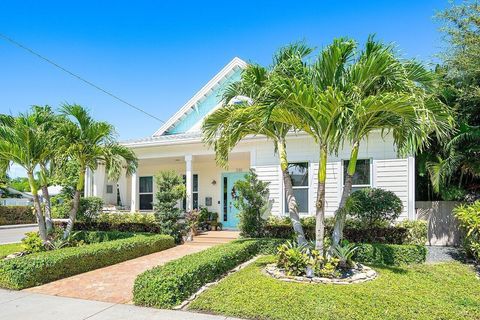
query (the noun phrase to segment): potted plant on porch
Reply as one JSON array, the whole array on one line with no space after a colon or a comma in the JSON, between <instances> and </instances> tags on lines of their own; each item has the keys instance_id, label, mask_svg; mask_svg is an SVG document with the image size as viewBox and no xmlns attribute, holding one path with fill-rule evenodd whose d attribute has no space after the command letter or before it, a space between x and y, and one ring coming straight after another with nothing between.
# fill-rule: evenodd
<instances>
[{"instance_id":1,"label":"potted plant on porch","mask_svg":"<svg viewBox=\"0 0 480 320\"><path fill-rule=\"evenodd\" d=\"M200 211L196 209L190 211L185 214L185 221L187 225L189 232L192 236L194 236L198 235L198 228L200 220Z\"/></svg>"}]
</instances>

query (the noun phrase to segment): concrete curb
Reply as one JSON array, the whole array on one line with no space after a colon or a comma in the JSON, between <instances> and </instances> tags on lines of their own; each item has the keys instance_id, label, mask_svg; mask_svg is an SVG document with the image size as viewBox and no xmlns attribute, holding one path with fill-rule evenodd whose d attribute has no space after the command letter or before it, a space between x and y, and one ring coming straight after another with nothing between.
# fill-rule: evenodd
<instances>
[{"instance_id":1,"label":"concrete curb","mask_svg":"<svg viewBox=\"0 0 480 320\"><path fill-rule=\"evenodd\" d=\"M0 226L0 230L3 229L10 229L27 228L35 227L38 225L36 224L20 224L16 225L4 225Z\"/></svg>"}]
</instances>

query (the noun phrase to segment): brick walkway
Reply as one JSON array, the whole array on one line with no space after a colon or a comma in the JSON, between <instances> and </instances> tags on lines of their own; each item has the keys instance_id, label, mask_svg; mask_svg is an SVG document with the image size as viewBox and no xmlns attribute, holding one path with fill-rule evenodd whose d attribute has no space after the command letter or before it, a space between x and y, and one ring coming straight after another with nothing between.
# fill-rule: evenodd
<instances>
[{"instance_id":1,"label":"brick walkway","mask_svg":"<svg viewBox=\"0 0 480 320\"><path fill-rule=\"evenodd\" d=\"M27 289L25 291L50 295L84 299L115 303L130 303L132 300L132 291L135 278L141 273L156 266L164 264L169 261L194 253L219 244L228 242L238 237L238 232L228 231L215 232L211 231L195 237L193 242L141 257L110 266L49 283L41 286Z\"/></svg>"}]
</instances>

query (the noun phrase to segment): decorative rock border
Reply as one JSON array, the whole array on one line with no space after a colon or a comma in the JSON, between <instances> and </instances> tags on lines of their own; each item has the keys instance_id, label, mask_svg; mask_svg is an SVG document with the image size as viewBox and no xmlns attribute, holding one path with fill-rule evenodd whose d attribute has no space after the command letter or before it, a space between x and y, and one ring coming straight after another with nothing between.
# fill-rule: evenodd
<instances>
[{"instance_id":1,"label":"decorative rock border","mask_svg":"<svg viewBox=\"0 0 480 320\"><path fill-rule=\"evenodd\" d=\"M377 277L377 272L369 267L359 264L357 269L352 269L352 275L347 277L339 278L334 278L314 277L310 278L302 276L289 276L285 274L284 270L277 267L276 264L270 264L265 267L264 272L268 275L282 281L290 282L309 283L317 283L332 284L345 285L352 284L361 283L373 280Z\"/></svg>"}]
</instances>

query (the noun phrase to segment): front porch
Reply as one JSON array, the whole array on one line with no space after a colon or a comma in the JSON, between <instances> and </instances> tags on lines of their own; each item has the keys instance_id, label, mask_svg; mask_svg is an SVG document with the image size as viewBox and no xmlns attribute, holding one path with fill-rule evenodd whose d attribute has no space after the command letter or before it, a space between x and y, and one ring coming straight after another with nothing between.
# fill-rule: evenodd
<instances>
[{"instance_id":1,"label":"front porch","mask_svg":"<svg viewBox=\"0 0 480 320\"><path fill-rule=\"evenodd\" d=\"M186 189L186 198L177 205L186 212L194 209L205 208L212 212L218 213L220 221L228 228L236 228L236 210L233 205L231 190L235 181L243 177L243 173L247 173L252 165L252 152L233 152L230 156L228 168L222 168L216 165L214 154L192 154L173 156L139 156L139 163L137 172L130 177L121 177L118 182L109 181L105 176L104 169L101 165L95 172L87 172L85 192L85 196L97 196L104 199L105 207L114 210L124 210L134 212L145 212L152 211L157 187L154 176L161 171L173 170L184 178Z\"/></svg>"}]
</instances>

